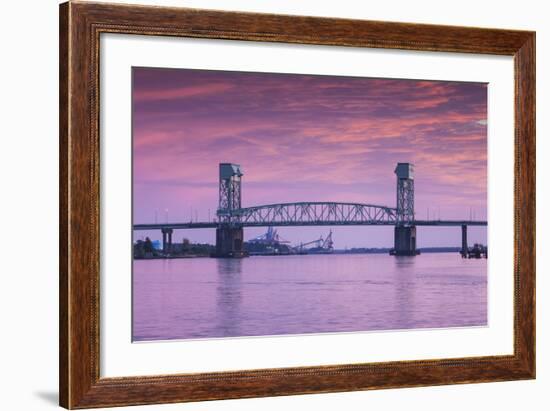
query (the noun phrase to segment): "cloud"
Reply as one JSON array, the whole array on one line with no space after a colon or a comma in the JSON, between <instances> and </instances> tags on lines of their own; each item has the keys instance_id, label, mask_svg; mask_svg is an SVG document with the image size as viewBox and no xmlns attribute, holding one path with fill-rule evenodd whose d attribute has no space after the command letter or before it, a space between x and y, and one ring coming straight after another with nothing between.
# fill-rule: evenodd
<instances>
[{"instance_id":1,"label":"cloud","mask_svg":"<svg viewBox=\"0 0 550 411\"><path fill-rule=\"evenodd\" d=\"M211 84L191 86L169 89L162 89L158 90L154 89L150 90L146 90L134 89L133 94L133 98L135 102L147 102L156 101L175 100L221 93L229 90L233 87L231 84L220 83L216 84Z\"/></svg>"}]
</instances>

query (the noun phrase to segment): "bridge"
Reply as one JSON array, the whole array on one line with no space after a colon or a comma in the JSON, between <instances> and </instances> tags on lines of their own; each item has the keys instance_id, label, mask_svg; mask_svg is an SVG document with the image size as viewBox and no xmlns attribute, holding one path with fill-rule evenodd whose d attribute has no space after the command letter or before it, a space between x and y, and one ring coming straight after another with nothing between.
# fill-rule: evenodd
<instances>
[{"instance_id":1,"label":"bridge","mask_svg":"<svg viewBox=\"0 0 550 411\"><path fill-rule=\"evenodd\" d=\"M158 230L162 231L164 252L170 252L173 230L182 229L200 229L209 228L216 229L216 257L244 257L243 240L243 228L248 227L310 226L394 226L394 255L416 255L416 226L460 226L462 230L462 251L467 250L467 226L487 226L487 221L471 220L416 220L414 210L414 166L409 163L398 163L395 172L397 179L397 196L396 207L369 204L329 202L303 202L272 204L241 208L242 170L240 165L222 162L219 166L219 206L217 212L217 221L152 224L134 224L133 230Z\"/></svg>"}]
</instances>

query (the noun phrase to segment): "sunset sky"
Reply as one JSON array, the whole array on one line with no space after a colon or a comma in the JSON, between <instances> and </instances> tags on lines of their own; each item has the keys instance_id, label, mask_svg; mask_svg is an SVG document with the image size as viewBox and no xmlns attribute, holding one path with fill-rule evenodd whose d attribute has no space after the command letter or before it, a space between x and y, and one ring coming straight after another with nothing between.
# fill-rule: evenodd
<instances>
[{"instance_id":1,"label":"sunset sky","mask_svg":"<svg viewBox=\"0 0 550 411\"><path fill-rule=\"evenodd\" d=\"M165 222L184 222L197 217L201 221L214 218L218 200L218 162L235 162L243 168L243 206L300 201L333 201L377 204L396 207L396 179L394 171L397 162L415 163L415 211L418 219L435 219L468 219L474 211L477 219L487 219L487 85L479 83L444 82L323 76L172 69L133 68L133 155L134 223ZM353 247L391 247L393 242L392 227L339 227L332 229L336 248ZM460 246L460 228L418 228L418 246ZM308 241L327 234L329 227L279 228L281 236L293 242ZM214 243L214 230L177 231L174 242L186 237L194 241ZM486 243L486 228L471 228L468 240ZM260 234L265 229L245 229L245 240ZM148 234L154 239L160 238L160 233L136 232L136 239Z\"/></svg>"}]
</instances>

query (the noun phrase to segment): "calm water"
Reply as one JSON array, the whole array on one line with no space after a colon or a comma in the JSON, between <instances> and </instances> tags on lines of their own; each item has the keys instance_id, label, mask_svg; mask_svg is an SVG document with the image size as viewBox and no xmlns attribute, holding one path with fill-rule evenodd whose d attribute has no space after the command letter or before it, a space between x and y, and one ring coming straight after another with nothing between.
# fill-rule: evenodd
<instances>
[{"instance_id":1,"label":"calm water","mask_svg":"<svg viewBox=\"0 0 550 411\"><path fill-rule=\"evenodd\" d=\"M338 332L487 325L487 291L486 260L462 259L458 253L445 253L396 258L380 254L346 255L302 255L279 257L260 256L243 259L213 259L207 258L160 260L140 260L134 262L133 337L135 341L177 339Z\"/></svg>"}]
</instances>

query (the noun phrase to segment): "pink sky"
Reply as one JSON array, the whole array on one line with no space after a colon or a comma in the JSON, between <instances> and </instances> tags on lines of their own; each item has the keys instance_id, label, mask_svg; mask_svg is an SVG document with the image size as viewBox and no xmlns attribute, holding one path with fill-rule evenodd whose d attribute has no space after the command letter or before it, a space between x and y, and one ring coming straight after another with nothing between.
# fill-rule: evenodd
<instances>
[{"instance_id":1,"label":"pink sky","mask_svg":"<svg viewBox=\"0 0 550 411\"><path fill-rule=\"evenodd\" d=\"M486 219L487 191L487 84L280 74L171 69L133 68L133 87L134 223L161 222L181 222L197 218L202 221L214 216L217 205L218 162L235 162L243 167L243 206L296 201L332 201L380 204L395 207L395 176L393 172L397 162L415 163L415 208L418 219L426 219L429 207L430 218L467 219L473 209L477 219ZM336 247L384 247L392 245L392 227L338 227L333 229ZM418 246L459 246L460 228L419 228ZM294 242L312 240L329 231L327 227L279 228L282 236ZM215 242L213 230L178 231L173 239L189 238L193 241ZM486 243L486 228L470 229L470 242L478 241ZM245 239L256 236L265 229L245 229ZM139 232L135 236L149 235L155 239L160 234Z\"/></svg>"}]
</instances>

